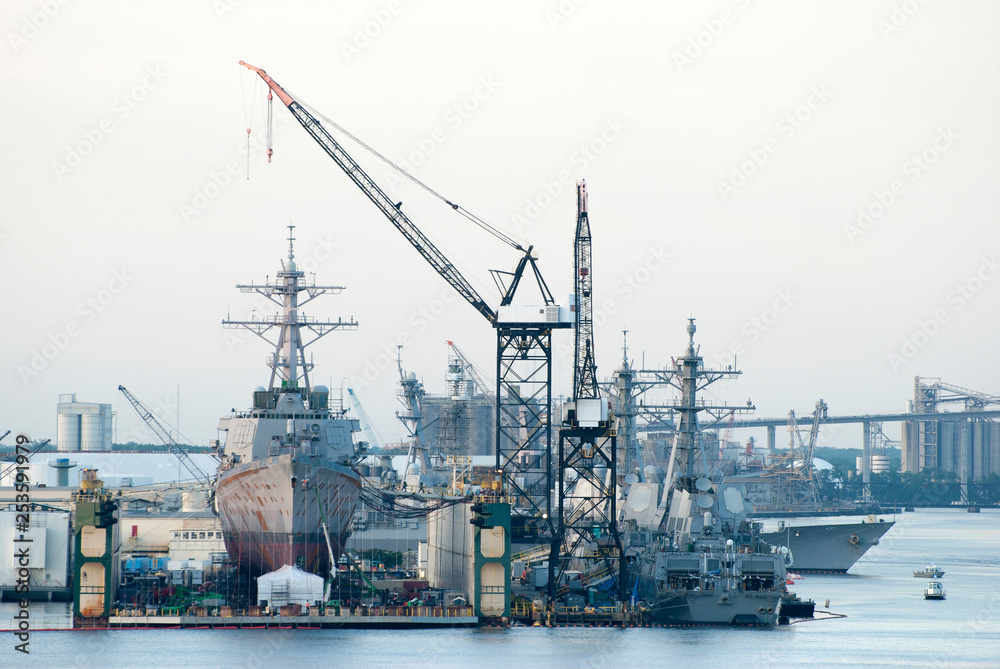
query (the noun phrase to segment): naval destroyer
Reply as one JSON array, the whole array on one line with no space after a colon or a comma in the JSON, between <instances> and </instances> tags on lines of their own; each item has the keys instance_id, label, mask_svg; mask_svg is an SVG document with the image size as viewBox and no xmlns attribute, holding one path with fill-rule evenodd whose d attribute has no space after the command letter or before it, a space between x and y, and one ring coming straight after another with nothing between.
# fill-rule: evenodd
<instances>
[{"instance_id":1,"label":"naval destroyer","mask_svg":"<svg viewBox=\"0 0 1000 669\"><path fill-rule=\"evenodd\" d=\"M651 497L657 489L656 483L634 483L628 494L625 519L637 519L636 530L646 529L652 533L634 560L638 606L653 624L698 624L772 626L779 622L781 603L786 596L786 566L790 561L787 551L767 545L759 536L760 525L749 521L740 489L722 486L724 476L720 470L709 471L699 428L698 412L728 410L695 397L708 384L737 372L704 370L694 342L695 325L692 318L688 323L689 345L685 355L675 361L675 377L682 396L674 408L680 414L661 501L653 511ZM654 521L648 524L641 522L644 517Z\"/></svg>"},{"instance_id":2,"label":"naval destroyer","mask_svg":"<svg viewBox=\"0 0 1000 669\"><path fill-rule=\"evenodd\" d=\"M347 418L341 402L332 404L328 387L311 384L312 362L305 359L304 348L334 330L355 330L358 324L352 320L323 321L300 314L301 307L320 295L340 293L341 286L322 286L307 282L294 261L293 226L289 226L289 252L274 283L239 285L240 292L260 295L281 308L271 316L254 316L249 320L223 320L225 327L246 329L274 346L266 362L271 369L268 387L259 386L253 391L252 408L223 417L218 428L226 433L222 461L216 480L215 497L227 551L247 571L259 575L291 564L326 577L349 534L361 487L360 478L353 469L359 455L352 434L361 430L357 420Z\"/></svg>"}]
</instances>

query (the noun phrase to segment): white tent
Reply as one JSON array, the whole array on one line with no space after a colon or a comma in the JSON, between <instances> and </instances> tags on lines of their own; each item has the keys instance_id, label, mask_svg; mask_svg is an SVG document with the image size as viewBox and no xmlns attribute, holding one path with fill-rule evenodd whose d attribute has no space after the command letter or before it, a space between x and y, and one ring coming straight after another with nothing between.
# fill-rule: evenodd
<instances>
[{"instance_id":1,"label":"white tent","mask_svg":"<svg viewBox=\"0 0 1000 669\"><path fill-rule=\"evenodd\" d=\"M308 573L293 565L286 565L277 570L258 577L258 601L267 601L271 607L275 607L293 604L310 605L323 600L324 594L324 581L320 576Z\"/></svg>"}]
</instances>

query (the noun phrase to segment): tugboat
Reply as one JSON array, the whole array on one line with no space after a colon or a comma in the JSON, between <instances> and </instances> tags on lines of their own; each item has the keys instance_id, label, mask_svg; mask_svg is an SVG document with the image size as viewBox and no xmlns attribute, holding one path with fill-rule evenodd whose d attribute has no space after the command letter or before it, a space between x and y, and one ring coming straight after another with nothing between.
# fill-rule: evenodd
<instances>
[{"instance_id":1,"label":"tugboat","mask_svg":"<svg viewBox=\"0 0 1000 669\"><path fill-rule=\"evenodd\" d=\"M745 502L738 487L721 487L724 476L721 471L708 472L696 414L704 410L730 411L730 407L716 407L696 398L696 393L714 381L739 372L705 370L694 343L695 319L690 319L687 328L689 344L686 354L675 362L675 378L682 396L675 408L680 417L667 473L662 505L669 499L669 510L661 516L651 541L645 545L635 562L637 595L641 598L638 606L649 623L673 625L703 624L722 625L773 626L778 623L782 600L786 595L786 566L792 563L787 549L773 548L760 539L760 524L749 521Z\"/></svg>"},{"instance_id":2,"label":"tugboat","mask_svg":"<svg viewBox=\"0 0 1000 669\"><path fill-rule=\"evenodd\" d=\"M342 401L331 406L328 388L312 384L309 375L314 365L303 355L306 347L331 331L357 329L355 321L326 322L300 315L299 308L324 293L339 293L343 287L308 284L294 262L293 226L289 226L289 250L275 283L239 285L240 292L260 294L282 308L272 316L241 321L225 319L224 326L249 330L275 347L267 362L271 370L269 385L254 389L252 408L221 418L218 428L226 433L221 465L216 479L215 498L227 551L243 569L257 576L291 564L324 577L328 575L349 534L361 487L360 476L353 470L359 457L352 434L361 430L357 420L347 418ZM266 335L273 332L277 336L273 342Z\"/></svg>"}]
</instances>

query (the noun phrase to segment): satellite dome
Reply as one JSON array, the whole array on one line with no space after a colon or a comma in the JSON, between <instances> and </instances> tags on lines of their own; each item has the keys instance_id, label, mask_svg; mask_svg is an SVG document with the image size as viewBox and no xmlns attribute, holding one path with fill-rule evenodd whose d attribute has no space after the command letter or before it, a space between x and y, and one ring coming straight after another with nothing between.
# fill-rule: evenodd
<instances>
[{"instance_id":1,"label":"satellite dome","mask_svg":"<svg viewBox=\"0 0 1000 669\"><path fill-rule=\"evenodd\" d=\"M329 390L327 386L323 385L317 385L313 387L313 392L318 393L329 393Z\"/></svg>"},{"instance_id":2,"label":"satellite dome","mask_svg":"<svg viewBox=\"0 0 1000 669\"><path fill-rule=\"evenodd\" d=\"M648 482L659 482L663 480L663 476L664 474L662 468L654 465L646 465L643 471L645 480Z\"/></svg>"},{"instance_id":3,"label":"satellite dome","mask_svg":"<svg viewBox=\"0 0 1000 669\"><path fill-rule=\"evenodd\" d=\"M252 391L256 393L261 392L266 392L266 390L263 386L257 385Z\"/></svg>"}]
</instances>

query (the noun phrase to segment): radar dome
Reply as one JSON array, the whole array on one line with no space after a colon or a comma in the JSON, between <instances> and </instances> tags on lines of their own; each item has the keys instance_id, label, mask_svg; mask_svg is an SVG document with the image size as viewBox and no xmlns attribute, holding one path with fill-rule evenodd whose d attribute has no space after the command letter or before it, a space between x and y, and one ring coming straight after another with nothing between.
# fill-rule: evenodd
<instances>
[{"instance_id":1,"label":"radar dome","mask_svg":"<svg viewBox=\"0 0 1000 669\"><path fill-rule=\"evenodd\" d=\"M258 392L266 392L266 390L263 386L257 385L253 390L253 392L257 393Z\"/></svg>"},{"instance_id":2,"label":"radar dome","mask_svg":"<svg viewBox=\"0 0 1000 669\"><path fill-rule=\"evenodd\" d=\"M317 385L313 387L313 392L318 393L329 393L329 390L327 386L323 385Z\"/></svg>"},{"instance_id":3,"label":"radar dome","mask_svg":"<svg viewBox=\"0 0 1000 669\"><path fill-rule=\"evenodd\" d=\"M661 467L653 465L648 465L643 468L644 477L647 482L661 482L663 479L664 473Z\"/></svg>"}]
</instances>

